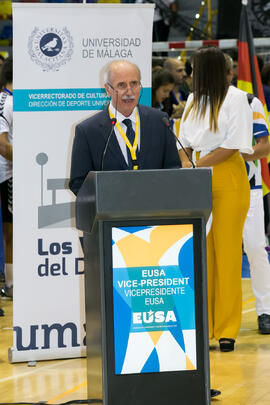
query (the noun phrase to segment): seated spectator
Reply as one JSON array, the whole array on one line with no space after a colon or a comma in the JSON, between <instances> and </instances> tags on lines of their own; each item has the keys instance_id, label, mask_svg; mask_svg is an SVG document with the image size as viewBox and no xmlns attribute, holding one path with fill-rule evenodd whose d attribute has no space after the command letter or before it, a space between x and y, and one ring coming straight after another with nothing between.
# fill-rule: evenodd
<instances>
[{"instance_id":1,"label":"seated spectator","mask_svg":"<svg viewBox=\"0 0 270 405\"><path fill-rule=\"evenodd\" d=\"M153 72L152 85L152 106L168 113L169 116L171 116L172 110L171 106L167 103L170 93L174 87L174 79L172 75L169 71L162 69L157 69Z\"/></svg>"},{"instance_id":2,"label":"seated spectator","mask_svg":"<svg viewBox=\"0 0 270 405\"><path fill-rule=\"evenodd\" d=\"M153 56L152 59L152 73L155 68L163 68L164 60L164 58L159 56Z\"/></svg>"},{"instance_id":3,"label":"seated spectator","mask_svg":"<svg viewBox=\"0 0 270 405\"><path fill-rule=\"evenodd\" d=\"M172 111L171 118L181 118L183 113L188 95L188 93L186 93L182 90L180 88L184 81L186 77L185 65L183 61L177 58L167 58L164 63L164 69L168 70L172 75L174 79L175 83L174 87L170 94L170 100Z\"/></svg>"}]
</instances>

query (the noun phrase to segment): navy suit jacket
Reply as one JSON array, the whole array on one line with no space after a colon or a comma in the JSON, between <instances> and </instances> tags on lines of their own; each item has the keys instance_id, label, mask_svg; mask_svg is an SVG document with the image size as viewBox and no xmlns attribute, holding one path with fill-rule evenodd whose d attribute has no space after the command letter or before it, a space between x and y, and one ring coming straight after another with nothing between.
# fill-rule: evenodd
<instances>
[{"instance_id":1,"label":"navy suit jacket","mask_svg":"<svg viewBox=\"0 0 270 405\"><path fill-rule=\"evenodd\" d=\"M108 108L90 117L76 126L75 135L72 152L70 181L69 185L74 194L78 192L89 171L100 171L103 152L112 127L111 120L109 116ZM138 162L140 170L151 169L176 168L181 166L174 136L170 132L162 122L162 118L167 115L156 109L144 106L138 106L140 121L140 148ZM130 170L122 153L118 142L116 136L112 133L108 146L104 160L103 170Z\"/></svg>"}]
</instances>

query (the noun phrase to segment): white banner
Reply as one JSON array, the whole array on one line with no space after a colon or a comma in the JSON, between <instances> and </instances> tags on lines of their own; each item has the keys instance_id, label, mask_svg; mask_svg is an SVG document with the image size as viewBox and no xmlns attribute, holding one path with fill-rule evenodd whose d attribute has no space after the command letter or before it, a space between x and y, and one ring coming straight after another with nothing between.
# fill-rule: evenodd
<instances>
[{"instance_id":1,"label":"white banner","mask_svg":"<svg viewBox=\"0 0 270 405\"><path fill-rule=\"evenodd\" d=\"M10 361L15 362L59 358L75 357L85 355L85 325L83 259L74 219L74 197L67 187L70 168L70 158L75 124L97 111L106 108L108 101L102 82L102 70L113 59L129 59L141 68L143 89L140 104L151 105L151 70L153 5L117 4L14 4L13 6L14 108L14 335L13 347L10 352Z\"/></svg>"}]
</instances>

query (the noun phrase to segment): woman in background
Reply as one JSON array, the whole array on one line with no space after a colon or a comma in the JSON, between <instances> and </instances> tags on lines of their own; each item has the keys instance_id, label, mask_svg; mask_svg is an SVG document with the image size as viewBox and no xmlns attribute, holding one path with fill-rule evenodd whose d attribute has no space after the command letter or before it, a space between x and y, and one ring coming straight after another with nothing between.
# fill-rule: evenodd
<instances>
[{"instance_id":1,"label":"woman in background","mask_svg":"<svg viewBox=\"0 0 270 405\"><path fill-rule=\"evenodd\" d=\"M157 108L168 113L169 117L170 117L172 113L172 107L168 108L168 104L166 101L168 100L170 92L174 87L174 78L170 72L161 68L153 70L152 81L152 107Z\"/></svg>"},{"instance_id":2,"label":"woman in background","mask_svg":"<svg viewBox=\"0 0 270 405\"><path fill-rule=\"evenodd\" d=\"M190 156L196 159L195 167L212 167L212 223L207 238L207 269L208 289L209 339L218 339L221 351L229 351L234 350L234 344L240 328L242 307L241 278L242 254L242 232L249 205L250 188L244 161L240 153L252 153L252 112L248 103L246 93L228 84L224 55L218 48L214 47L200 48L193 56L193 93L189 96L183 116L180 128L180 139ZM182 150L179 151L183 167L191 167L191 164Z\"/></svg>"}]
</instances>

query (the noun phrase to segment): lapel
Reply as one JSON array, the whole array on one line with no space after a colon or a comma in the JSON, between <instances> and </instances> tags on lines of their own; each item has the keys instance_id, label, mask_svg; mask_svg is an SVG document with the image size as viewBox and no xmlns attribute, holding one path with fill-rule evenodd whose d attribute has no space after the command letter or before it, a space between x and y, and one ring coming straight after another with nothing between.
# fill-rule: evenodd
<instances>
[{"instance_id":1,"label":"lapel","mask_svg":"<svg viewBox=\"0 0 270 405\"><path fill-rule=\"evenodd\" d=\"M151 127L149 121L149 116L144 109L143 106L138 105L138 108L140 120L140 143L139 164L139 169L143 168L143 165L146 158L147 158L148 152L151 147L151 137L152 139Z\"/></svg>"},{"instance_id":2,"label":"lapel","mask_svg":"<svg viewBox=\"0 0 270 405\"><path fill-rule=\"evenodd\" d=\"M109 149L113 156L120 164L119 170L127 170L128 166L123 155L116 137L114 133L111 136L108 146L108 151ZM100 124L101 128L101 132L105 142L107 142L112 126L110 116L109 118L108 107L105 111L104 109L101 117L101 121Z\"/></svg>"}]
</instances>

